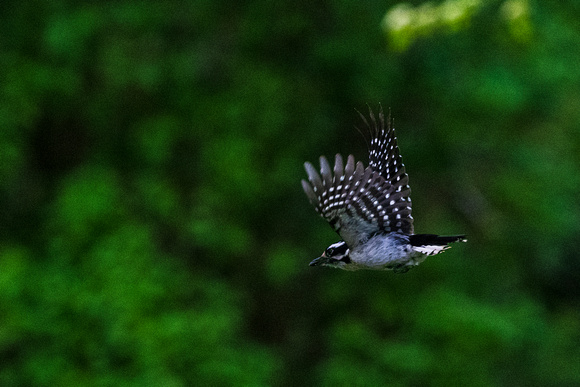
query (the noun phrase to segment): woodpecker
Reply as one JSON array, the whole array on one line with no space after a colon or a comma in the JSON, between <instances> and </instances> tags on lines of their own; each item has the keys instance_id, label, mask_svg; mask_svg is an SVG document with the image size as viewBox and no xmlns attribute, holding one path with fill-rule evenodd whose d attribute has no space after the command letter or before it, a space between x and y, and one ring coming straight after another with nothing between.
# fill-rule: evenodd
<instances>
[{"instance_id":1,"label":"woodpecker","mask_svg":"<svg viewBox=\"0 0 580 387\"><path fill-rule=\"evenodd\" d=\"M304 164L308 177L308 182L302 179L302 186L310 202L318 213L327 221L343 240L329 246L322 255L311 262L309 266L327 266L351 271L363 269L390 270L396 273L404 273L423 262L428 256L440 253L449 248L450 243L467 240L465 235L443 236L432 234L414 234L409 181L399 150L390 114L386 120L381 106L378 117L378 123L369 107L370 122L360 113L361 118L371 132L369 162L366 169L360 161L355 163L354 155L349 155L345 165L340 154L336 155L333 169L324 156L320 156L320 174L310 162Z\"/></svg>"}]
</instances>

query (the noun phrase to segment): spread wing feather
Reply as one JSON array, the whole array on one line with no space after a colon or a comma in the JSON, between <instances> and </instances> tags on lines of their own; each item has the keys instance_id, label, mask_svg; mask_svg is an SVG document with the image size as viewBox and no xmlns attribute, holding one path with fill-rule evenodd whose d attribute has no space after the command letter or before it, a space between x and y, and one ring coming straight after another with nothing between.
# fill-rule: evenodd
<instances>
[{"instance_id":1,"label":"spread wing feather","mask_svg":"<svg viewBox=\"0 0 580 387\"><path fill-rule=\"evenodd\" d=\"M393 128L392 129L390 117L386 121L381 107L378 122L370 110L370 122L361 114L363 121L370 129L372 135L370 145L369 165L366 169L360 161L355 163L354 156L349 155L345 166L341 156L337 154L333 169L325 157L320 157L320 175L312 164L305 162L305 168L308 175L308 182L302 179L302 186L311 203L319 214L326 219L345 241L351 247L367 239L375 233L396 231L407 234L413 234L413 219L411 215L411 192Z\"/></svg>"},{"instance_id":2,"label":"spread wing feather","mask_svg":"<svg viewBox=\"0 0 580 387\"><path fill-rule=\"evenodd\" d=\"M333 228L351 248L365 241L375 233L395 231L405 233L412 228L412 219L410 215L410 204L404 195L377 173L369 167L365 169L359 161L354 168L354 157L350 155L343 170L343 160L340 155L336 155L334 167L334 174L330 172L330 165L324 156L320 160L321 169L320 176L313 165L307 162L305 166L309 181L302 180L303 188L311 203L319 214L328 221Z\"/></svg>"}]
</instances>

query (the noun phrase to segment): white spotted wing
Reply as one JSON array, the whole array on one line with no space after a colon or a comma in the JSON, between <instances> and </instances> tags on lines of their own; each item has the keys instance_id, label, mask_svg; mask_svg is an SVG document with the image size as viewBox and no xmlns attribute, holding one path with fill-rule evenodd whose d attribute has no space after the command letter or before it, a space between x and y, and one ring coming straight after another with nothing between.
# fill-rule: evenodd
<instances>
[{"instance_id":1,"label":"white spotted wing","mask_svg":"<svg viewBox=\"0 0 580 387\"><path fill-rule=\"evenodd\" d=\"M413 234L413 220L411 213L410 189L408 183L408 178L397 146L394 130L388 125L386 129L382 109L379 114L379 127L371 111L371 119L373 126L369 126L372 132L369 167L365 169L360 161L355 165L354 156L350 155L345 167L341 155L336 155L333 171L325 157L320 157L320 175L311 163L305 163L309 182L302 180L303 189L318 213L328 221L333 228L351 248L369 238L374 234L382 232L386 233L395 231L406 234Z\"/></svg>"}]
</instances>

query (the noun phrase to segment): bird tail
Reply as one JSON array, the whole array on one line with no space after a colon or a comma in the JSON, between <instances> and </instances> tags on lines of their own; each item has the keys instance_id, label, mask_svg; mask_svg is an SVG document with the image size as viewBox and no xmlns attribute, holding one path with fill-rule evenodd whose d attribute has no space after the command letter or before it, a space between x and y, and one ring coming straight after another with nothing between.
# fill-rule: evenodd
<instances>
[{"instance_id":1,"label":"bird tail","mask_svg":"<svg viewBox=\"0 0 580 387\"><path fill-rule=\"evenodd\" d=\"M434 255L439 253L451 247L448 244L460 241L463 242L467 242L466 235L445 236L441 236L433 234L416 234L410 236L410 243L413 247L415 251L417 251L427 255Z\"/></svg>"}]
</instances>

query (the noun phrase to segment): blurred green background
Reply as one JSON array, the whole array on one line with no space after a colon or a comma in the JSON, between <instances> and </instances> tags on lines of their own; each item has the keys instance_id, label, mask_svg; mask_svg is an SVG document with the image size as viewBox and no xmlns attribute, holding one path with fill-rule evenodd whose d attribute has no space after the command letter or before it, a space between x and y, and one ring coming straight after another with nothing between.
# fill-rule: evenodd
<instances>
[{"instance_id":1,"label":"blurred green background","mask_svg":"<svg viewBox=\"0 0 580 387\"><path fill-rule=\"evenodd\" d=\"M0 11L0 385L212 385L571 386L580 384L580 107L580 2L446 0L435 2L360 1L114 1L33 0L28 2L2 1ZM303 162L339 152L367 162L366 144L354 127L362 124L354 108L365 112L367 103L376 110L379 103L391 109L411 184L416 233L468 234L470 240L402 275L385 272L348 272L308 267L308 263L338 237L314 211L302 191Z\"/></svg>"}]
</instances>

